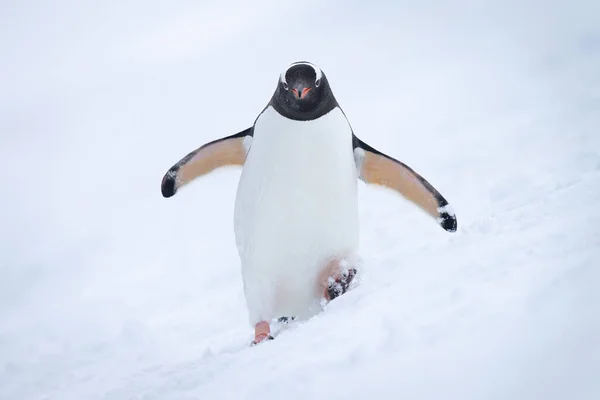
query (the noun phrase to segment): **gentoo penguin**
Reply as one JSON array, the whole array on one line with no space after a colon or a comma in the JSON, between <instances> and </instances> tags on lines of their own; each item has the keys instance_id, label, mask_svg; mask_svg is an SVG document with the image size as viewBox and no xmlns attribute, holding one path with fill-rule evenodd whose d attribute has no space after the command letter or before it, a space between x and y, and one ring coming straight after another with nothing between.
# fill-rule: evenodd
<instances>
[{"instance_id":1,"label":"gentoo penguin","mask_svg":"<svg viewBox=\"0 0 600 400\"><path fill-rule=\"evenodd\" d=\"M182 187L220 167L235 165L242 167L234 208L234 229L250 323L255 329L253 344L272 338L270 324L274 318L291 316L305 320L322 310L323 304L346 292L355 274L359 237L359 219L357 195L357 180L386 187L398 193L434 218L443 229L453 233L457 228L457 221L446 200L430 183L408 166L368 145L357 137L335 97L325 73L311 62L297 62L288 66L280 75L273 95L252 126L238 133L212 141L191 152L169 169L162 181L161 190L164 197L171 197Z\"/></svg>"}]
</instances>

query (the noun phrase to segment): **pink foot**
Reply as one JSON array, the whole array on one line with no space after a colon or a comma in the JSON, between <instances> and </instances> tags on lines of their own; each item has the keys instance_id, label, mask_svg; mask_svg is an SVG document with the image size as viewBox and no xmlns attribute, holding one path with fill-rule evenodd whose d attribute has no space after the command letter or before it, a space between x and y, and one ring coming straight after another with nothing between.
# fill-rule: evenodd
<instances>
[{"instance_id":1,"label":"pink foot","mask_svg":"<svg viewBox=\"0 0 600 400\"><path fill-rule=\"evenodd\" d=\"M260 321L262 322L257 323L255 327L255 338L251 343L253 346L260 343L265 340L273 340L273 336L270 335L270 327L269 323L265 321Z\"/></svg>"}]
</instances>

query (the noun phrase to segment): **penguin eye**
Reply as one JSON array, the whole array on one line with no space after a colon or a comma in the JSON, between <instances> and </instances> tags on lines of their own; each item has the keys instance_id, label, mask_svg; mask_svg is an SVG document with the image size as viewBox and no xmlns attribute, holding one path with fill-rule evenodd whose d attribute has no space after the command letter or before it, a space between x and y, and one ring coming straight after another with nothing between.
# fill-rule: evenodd
<instances>
[{"instance_id":1,"label":"penguin eye","mask_svg":"<svg viewBox=\"0 0 600 400\"><path fill-rule=\"evenodd\" d=\"M321 80L320 78L315 81L315 86L318 87L320 86Z\"/></svg>"},{"instance_id":2,"label":"penguin eye","mask_svg":"<svg viewBox=\"0 0 600 400\"><path fill-rule=\"evenodd\" d=\"M289 88L287 83L286 82L282 82L283 89L284 88L287 92L288 88Z\"/></svg>"}]
</instances>

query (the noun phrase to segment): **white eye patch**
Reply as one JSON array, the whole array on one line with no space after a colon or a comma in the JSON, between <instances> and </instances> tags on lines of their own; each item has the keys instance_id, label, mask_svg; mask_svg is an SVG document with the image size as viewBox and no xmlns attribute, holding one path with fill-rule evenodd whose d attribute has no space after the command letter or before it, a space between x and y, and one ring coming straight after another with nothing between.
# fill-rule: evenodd
<instances>
[{"instance_id":1,"label":"white eye patch","mask_svg":"<svg viewBox=\"0 0 600 400\"><path fill-rule=\"evenodd\" d=\"M316 82L320 82L322 75L321 69L315 65L309 62L296 62L291 64L281 73L280 80L281 82L287 84L285 76L288 70L294 66L301 65L305 65L310 66L314 69L316 77L315 80Z\"/></svg>"}]
</instances>

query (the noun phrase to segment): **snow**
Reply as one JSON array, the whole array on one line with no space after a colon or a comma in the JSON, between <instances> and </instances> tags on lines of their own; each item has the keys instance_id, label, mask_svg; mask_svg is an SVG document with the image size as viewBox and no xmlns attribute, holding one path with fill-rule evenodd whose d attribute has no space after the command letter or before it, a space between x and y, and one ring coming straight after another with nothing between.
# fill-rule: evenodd
<instances>
[{"instance_id":1,"label":"snow","mask_svg":"<svg viewBox=\"0 0 600 400\"><path fill-rule=\"evenodd\" d=\"M0 207L0 399L304 399L308 398L501 399L600 399L600 228L600 14L597 2L475 2L404 4L393 2L346 3L342 17L335 2L306 4L304 9L288 12L289 2L264 1L214 6L152 2L104 2L101 7L76 3L5 4L0 15L0 44L5 62L0 65L0 177L4 183ZM274 340L252 348L233 230L233 208L239 169L217 171L169 199L160 197L160 179L172 164L204 142L246 129L271 96L282 68L297 60L309 60L323 69L359 138L407 164L428 180L449 202L458 219L458 232L448 234L424 213L386 190L359 185L362 266L359 284L309 321L286 325Z\"/></svg>"}]
</instances>

